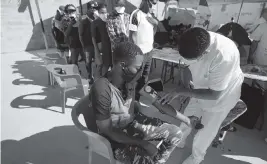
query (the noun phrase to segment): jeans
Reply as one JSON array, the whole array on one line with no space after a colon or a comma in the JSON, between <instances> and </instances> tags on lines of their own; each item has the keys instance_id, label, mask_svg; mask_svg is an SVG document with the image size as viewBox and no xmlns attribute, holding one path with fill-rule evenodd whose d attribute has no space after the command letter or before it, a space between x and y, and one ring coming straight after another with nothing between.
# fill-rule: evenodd
<instances>
[{"instance_id":1,"label":"jeans","mask_svg":"<svg viewBox=\"0 0 267 164\"><path fill-rule=\"evenodd\" d=\"M112 141L111 142L112 147L114 151L114 155L117 160L124 163L129 164L154 164L165 163L168 159L170 155L179 143L182 137L182 133L179 127L165 122L157 118L151 118L144 115L140 113L136 113L134 121L138 123L143 127L136 129L133 124L131 124L121 130L127 134L127 135L136 137L137 138L150 141L163 141L161 145L159 146L158 150L158 154L153 158L147 155L144 149L140 147L132 145L119 144Z\"/></svg>"},{"instance_id":2,"label":"jeans","mask_svg":"<svg viewBox=\"0 0 267 164\"><path fill-rule=\"evenodd\" d=\"M86 46L85 48L84 46L85 57L86 67L88 74L88 78L91 79L93 78L93 71L92 64L95 53L94 55L94 47L92 46Z\"/></svg>"},{"instance_id":3,"label":"jeans","mask_svg":"<svg viewBox=\"0 0 267 164\"><path fill-rule=\"evenodd\" d=\"M142 75L138 81L137 82L136 91L136 95L135 100L139 101L140 97L139 91L142 89L148 80L150 72L152 61L152 55L151 51L145 54L144 55L143 68L142 68L143 70Z\"/></svg>"}]
</instances>

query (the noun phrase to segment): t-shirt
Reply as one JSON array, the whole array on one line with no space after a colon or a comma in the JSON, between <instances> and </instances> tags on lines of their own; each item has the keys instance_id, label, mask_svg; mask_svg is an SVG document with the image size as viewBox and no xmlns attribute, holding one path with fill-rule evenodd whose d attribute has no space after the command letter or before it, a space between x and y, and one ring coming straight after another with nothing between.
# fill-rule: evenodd
<instances>
[{"instance_id":1,"label":"t-shirt","mask_svg":"<svg viewBox=\"0 0 267 164\"><path fill-rule=\"evenodd\" d=\"M86 17L87 18L83 18L80 23L79 28L79 34L81 39L81 43L82 42L84 46L91 46L93 45L92 41L91 30L91 24L90 20Z\"/></svg>"},{"instance_id":2,"label":"t-shirt","mask_svg":"<svg viewBox=\"0 0 267 164\"><path fill-rule=\"evenodd\" d=\"M133 109L130 109L130 105L132 101L132 98L124 100L120 91L108 81L108 79L104 77L102 77L97 80L92 86L90 90L91 104L92 110L94 110L96 120L104 120L110 118L111 118L113 127L124 127L131 122L132 122L133 118Z\"/></svg>"},{"instance_id":3,"label":"t-shirt","mask_svg":"<svg viewBox=\"0 0 267 164\"><path fill-rule=\"evenodd\" d=\"M91 31L91 35L96 38L96 42L99 43L101 42L103 47L111 49L110 48L110 43L111 45L110 41L109 36L107 32L106 22L105 22L100 19L96 19L96 20L92 22Z\"/></svg>"},{"instance_id":4,"label":"t-shirt","mask_svg":"<svg viewBox=\"0 0 267 164\"><path fill-rule=\"evenodd\" d=\"M254 60L255 64L262 65L267 65L267 22L260 24L251 35L250 38L256 41L259 41L257 48L254 55L255 56Z\"/></svg>"},{"instance_id":5,"label":"t-shirt","mask_svg":"<svg viewBox=\"0 0 267 164\"><path fill-rule=\"evenodd\" d=\"M70 48L82 48L82 46L79 35L78 27L72 27L72 28L69 35L68 40L67 39Z\"/></svg>"},{"instance_id":6,"label":"t-shirt","mask_svg":"<svg viewBox=\"0 0 267 164\"><path fill-rule=\"evenodd\" d=\"M221 107L230 103L236 103L240 97L241 91L241 86L244 78L242 71L240 67L240 58L239 51L236 46L234 42L228 38L221 35L213 32L209 32L211 37L211 43L204 56L197 62L189 66L190 72L191 70L194 89L211 89L217 91L223 91L222 96L217 100L209 100L199 99L198 102L200 106L203 110L212 111L220 111Z\"/></svg>"},{"instance_id":7,"label":"t-shirt","mask_svg":"<svg viewBox=\"0 0 267 164\"><path fill-rule=\"evenodd\" d=\"M154 26L149 22L148 21L146 17L149 15L145 13L138 9L137 9L131 14L130 21L129 30L132 31L137 32L133 34L134 39L136 43L135 44L140 47L140 48L144 54L149 52L153 49L154 37Z\"/></svg>"}]
</instances>

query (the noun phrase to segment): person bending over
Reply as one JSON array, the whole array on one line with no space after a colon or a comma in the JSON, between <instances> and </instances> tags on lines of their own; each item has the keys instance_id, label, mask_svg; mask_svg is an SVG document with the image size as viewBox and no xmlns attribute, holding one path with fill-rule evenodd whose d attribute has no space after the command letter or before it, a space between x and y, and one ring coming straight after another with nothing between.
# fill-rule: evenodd
<instances>
[{"instance_id":1,"label":"person bending over","mask_svg":"<svg viewBox=\"0 0 267 164\"><path fill-rule=\"evenodd\" d=\"M99 16L92 24L91 29L91 33L95 51L95 54L96 58L101 58L97 60L101 61L97 63L96 62L98 69L99 75L101 76L107 73L110 66L111 67L112 66L112 62L111 45L109 37L107 32L106 23L108 14L107 11L107 6L104 4L99 4L98 11ZM98 39L99 41L101 43L98 43Z\"/></svg>"},{"instance_id":2,"label":"person bending over","mask_svg":"<svg viewBox=\"0 0 267 164\"><path fill-rule=\"evenodd\" d=\"M183 62L188 65L192 75L192 87L184 88L186 87L179 87L174 91L162 97L161 102L163 104L169 103L174 99L181 95L184 96L191 97L189 104L185 109L184 114L187 116L193 115L202 118L201 122L205 127L196 133L193 143L192 155L185 160L182 164L200 164L204 158L205 155L208 148L211 144L221 126L222 122L224 121L231 109L235 107L241 95L241 88L244 78L244 76L240 67L240 57L239 52L234 42L228 38L222 35L213 32L209 32L199 27L190 29L183 34L178 42L178 49ZM185 124L183 122L180 127L182 130L184 135L180 146L183 147L185 141L192 129Z\"/></svg>"},{"instance_id":3,"label":"person bending over","mask_svg":"<svg viewBox=\"0 0 267 164\"><path fill-rule=\"evenodd\" d=\"M124 42L117 45L114 50L115 55L113 60L114 62L111 71L104 76L95 81L90 90L89 97L89 104L88 113L93 112L96 119L96 125L99 133L109 139L112 147L114 151L114 155L116 159L124 163L139 164L144 164L165 163L174 149L178 144L182 136L181 130L177 126L164 122L160 119L147 117L138 111L140 105L134 101L135 87L136 81L141 75L142 65L144 57L140 48L136 45L130 42ZM149 142L151 140L161 140L162 142L158 148L153 144ZM90 121L91 114L84 118ZM172 115L176 114L176 110L172 110Z\"/></svg>"}]
</instances>

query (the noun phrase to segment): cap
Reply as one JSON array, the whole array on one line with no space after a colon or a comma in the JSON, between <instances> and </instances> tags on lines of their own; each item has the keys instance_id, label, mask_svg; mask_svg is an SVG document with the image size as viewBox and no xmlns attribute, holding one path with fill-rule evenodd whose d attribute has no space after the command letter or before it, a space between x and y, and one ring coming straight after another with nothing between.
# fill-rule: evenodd
<instances>
[{"instance_id":1,"label":"cap","mask_svg":"<svg viewBox=\"0 0 267 164\"><path fill-rule=\"evenodd\" d=\"M87 8L97 8L98 7L98 3L97 2L92 0L93 1L89 1L87 5Z\"/></svg>"}]
</instances>

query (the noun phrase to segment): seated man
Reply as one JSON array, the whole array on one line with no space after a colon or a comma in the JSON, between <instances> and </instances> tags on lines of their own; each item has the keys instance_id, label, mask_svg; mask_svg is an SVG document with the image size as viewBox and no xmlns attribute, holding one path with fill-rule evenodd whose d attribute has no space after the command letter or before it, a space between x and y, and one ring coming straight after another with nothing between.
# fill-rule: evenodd
<instances>
[{"instance_id":1,"label":"seated man","mask_svg":"<svg viewBox=\"0 0 267 164\"><path fill-rule=\"evenodd\" d=\"M162 120L155 118L151 118L139 113L137 102L132 101L135 97L135 87L137 79L139 79L142 73L143 54L140 48L134 44L129 42L124 42L117 45L114 50L114 64L111 71L107 73L104 77L99 78L92 86L89 95L89 109L95 115L98 132L110 140L114 153L115 158L120 161L125 163L144 164L165 163L174 149L178 144L182 136L181 130L176 126L162 121ZM158 140L163 142L158 148L153 143L147 142L152 140ZM88 115L84 119L90 121L89 117L93 117ZM175 109L171 114L176 115Z\"/></svg>"}]
</instances>

